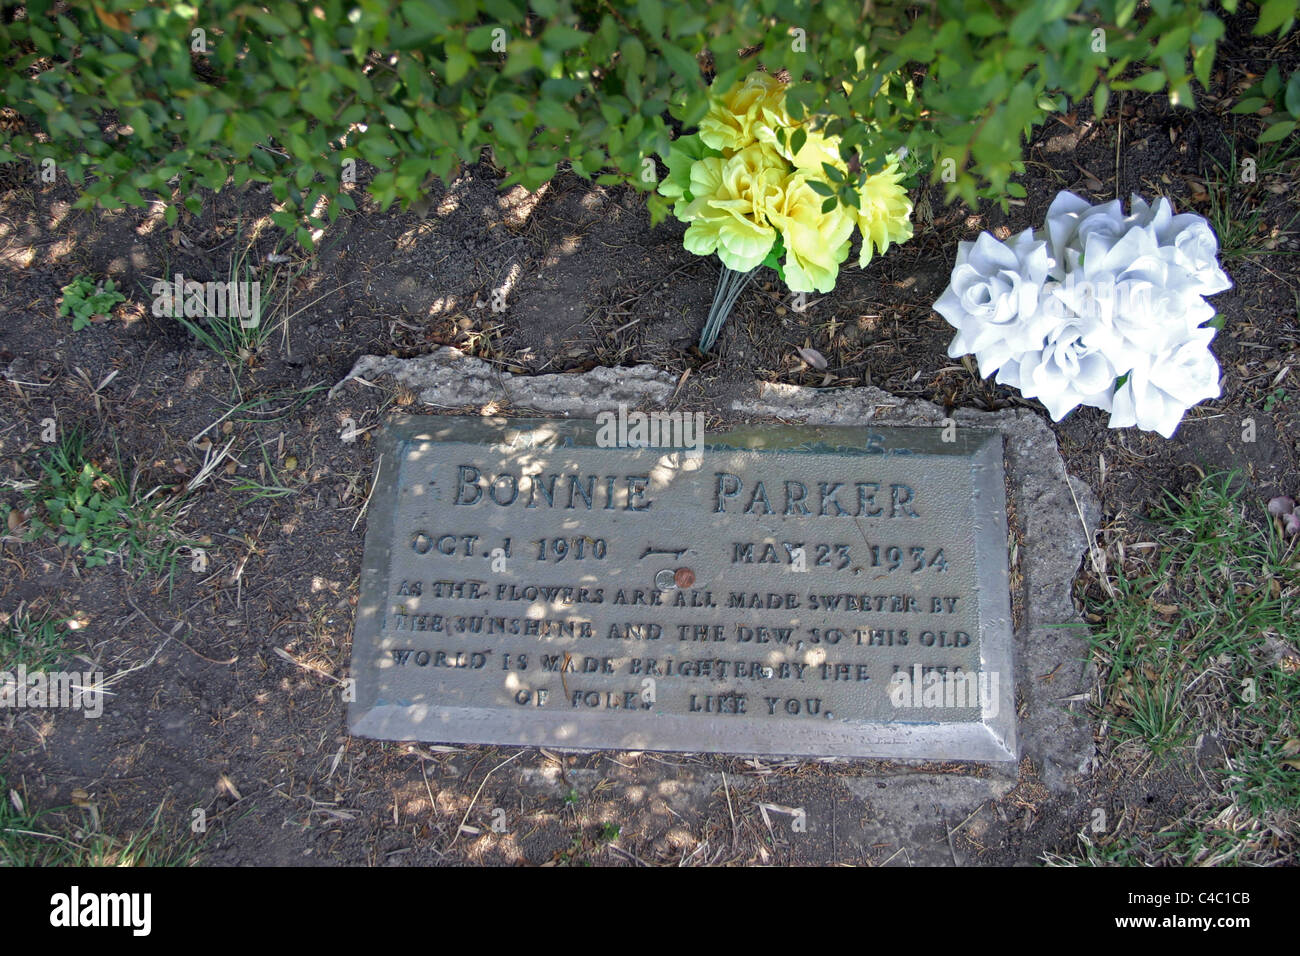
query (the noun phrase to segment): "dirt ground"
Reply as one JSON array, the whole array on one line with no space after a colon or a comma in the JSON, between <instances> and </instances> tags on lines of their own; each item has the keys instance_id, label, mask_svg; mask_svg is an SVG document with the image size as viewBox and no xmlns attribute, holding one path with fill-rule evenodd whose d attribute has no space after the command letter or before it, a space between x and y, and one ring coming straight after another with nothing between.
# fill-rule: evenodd
<instances>
[{"instance_id":1,"label":"dirt ground","mask_svg":"<svg viewBox=\"0 0 1300 956\"><path fill-rule=\"evenodd\" d=\"M1168 194L1179 208L1210 214L1219 163L1252 153L1259 121L1228 114L1232 96L1273 57L1295 70L1300 38L1272 50L1231 37L1211 92L1194 111L1175 110L1158 97L1116 95L1098 123L1086 102L1037 131L1027 151L1026 200L975 211L944 204L940 190L916 191L916 238L863 269L845 268L835 291L797 313L772 276L749 287L710 355L693 348L717 279L716 264L685 253L674 220L651 229L642 199L629 190L597 188L565 172L536 194L498 191L499 172L486 163L465 170L421 210L379 212L365 203L328 231L316 258L277 246L267 190L206 195L203 213L168 229L158 208L103 214L72 211L69 184L38 187L9 176L0 199L0 475L9 504L20 503L12 484L37 475L43 419L88 430L95 461L133 474L141 487L179 490L203 465L202 438L233 443L234 474L222 470L186 498L179 530L207 554L207 568L193 571L188 550L172 580L80 565L64 548L11 533L0 551L0 612L25 603L78 621L66 637L71 653L119 677L104 720L48 711L0 715L0 770L33 804L56 808L69 825L130 832L157 814L184 841L196 807L207 813L198 858L203 864L907 863L894 844L875 845L860 803L840 782L843 764L648 753L553 754L543 749L409 746L347 737L336 677L347 672L373 456L369 433L344 441L348 418L362 431L411 396L351 384L330 402L324 393L364 354L417 355L447 344L528 374L650 363L685 377L679 407L713 413L754 379L834 388L869 384L950 407L1037 406L945 354L953 330L929 307L945 287L958 241L988 230L1040 225L1049 200L1063 187L1094 200ZM1227 322L1213 346L1223 369L1223 398L1196 407L1173 438L1107 428L1104 413L1082 408L1053 426L1070 469L1100 495L1109 528L1138 535L1151 504L1213 469L1239 468L1253 500L1300 491L1297 358L1300 238L1279 231L1297 211L1294 161L1246 187L1224 186L1234 201L1263 209L1252 251L1224 262L1235 287L1212 300ZM1205 794L1196 752L1131 773L1099 737L1101 760L1084 793L1053 797L1025 764L1018 787L984 812L952 856L969 864L1038 863L1045 852L1072 853L1089 805L1115 806L1153 829L1182 815ZM262 278L290 283L287 327L233 372L174 321L149 314L151 276L227 279L231 254L250 242ZM80 273L116 278L128 297L111 318L76 333L56 311L60 288ZM769 828L759 804L815 808L836 823L812 840ZM800 361L795 346L819 349L830 367L820 372ZM491 291L509 282L505 311L492 311ZM493 809L505 809L510 833L492 832ZM1246 418L1255 420L1256 442L1241 441ZM848 768L867 777L883 768L866 762Z\"/></svg>"}]
</instances>

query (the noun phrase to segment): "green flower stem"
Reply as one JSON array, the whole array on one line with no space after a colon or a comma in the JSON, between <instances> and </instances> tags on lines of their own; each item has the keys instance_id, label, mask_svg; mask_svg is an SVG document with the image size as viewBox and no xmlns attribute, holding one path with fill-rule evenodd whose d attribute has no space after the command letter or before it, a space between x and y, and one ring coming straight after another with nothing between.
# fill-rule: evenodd
<instances>
[{"instance_id":1,"label":"green flower stem","mask_svg":"<svg viewBox=\"0 0 1300 956\"><path fill-rule=\"evenodd\" d=\"M739 295L749 283L757 272L757 268L744 272L735 271L723 265L711 307L699 341L699 347L702 352L707 352L714 344L723 324L729 316Z\"/></svg>"}]
</instances>

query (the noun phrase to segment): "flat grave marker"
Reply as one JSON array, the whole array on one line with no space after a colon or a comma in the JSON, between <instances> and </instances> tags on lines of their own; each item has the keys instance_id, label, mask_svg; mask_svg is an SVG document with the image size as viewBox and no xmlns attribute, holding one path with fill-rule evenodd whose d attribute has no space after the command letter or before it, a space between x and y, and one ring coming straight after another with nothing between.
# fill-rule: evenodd
<instances>
[{"instance_id":1,"label":"flat grave marker","mask_svg":"<svg viewBox=\"0 0 1300 956\"><path fill-rule=\"evenodd\" d=\"M618 428L608 421L433 416L396 419L377 442L381 458L368 520L351 667L357 690L348 712L351 733L384 739L750 754L1010 761L1017 759L1002 436L997 430L894 427L745 426L709 434L628 430L621 412Z\"/></svg>"}]
</instances>

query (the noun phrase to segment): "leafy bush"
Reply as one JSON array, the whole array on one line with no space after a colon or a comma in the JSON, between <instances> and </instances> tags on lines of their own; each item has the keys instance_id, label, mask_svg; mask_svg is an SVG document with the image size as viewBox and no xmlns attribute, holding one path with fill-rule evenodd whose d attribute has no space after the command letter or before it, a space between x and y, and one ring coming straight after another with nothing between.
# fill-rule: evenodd
<instances>
[{"instance_id":1,"label":"leafy bush","mask_svg":"<svg viewBox=\"0 0 1300 956\"><path fill-rule=\"evenodd\" d=\"M876 159L862 173L877 173L888 153L903 145L932 164L931 176L949 182L949 196L1005 198L1023 191L1008 178L1020 168L1021 136L1049 112L1094 91L1099 113L1113 90L1168 91L1172 101L1190 106L1192 78L1206 85L1223 22L1197 0L1103 0L731 0L529 0L353 0L174 3L108 0L82 6L30 0L24 17L0 26L6 66L5 99L26 121L0 138L0 161L48 159L84 189L81 206L143 205L149 192L166 199L168 222L175 222L179 204L198 214L197 188L268 182L279 204L274 222L310 245L312 229L354 205L345 185L360 159L378 168L369 188L381 206L415 200L489 146L513 183L537 188L565 161L581 176L651 191L658 175L653 155L666 155L674 123L692 128L706 111L708 76L726 88L758 66L791 74L791 111L825 115L827 132ZM1291 28L1295 0L1263 0L1257 33ZM648 195L653 218L666 214L664 200Z\"/></svg>"},{"instance_id":2,"label":"leafy bush","mask_svg":"<svg viewBox=\"0 0 1300 956\"><path fill-rule=\"evenodd\" d=\"M116 304L125 300L125 296L116 290L114 282L109 278L98 285L86 276L80 276L61 289L62 297L58 311L60 315L73 314L73 331L78 331L90 324L93 317L99 315L107 315Z\"/></svg>"},{"instance_id":3,"label":"leafy bush","mask_svg":"<svg viewBox=\"0 0 1300 956\"><path fill-rule=\"evenodd\" d=\"M1260 81L1244 92L1240 100L1233 108L1233 113L1256 113L1267 107L1272 107L1266 119L1266 127L1261 134L1258 141L1262 144L1279 141L1295 132L1300 121L1300 71L1294 72L1284 84L1278 65L1274 64Z\"/></svg>"}]
</instances>

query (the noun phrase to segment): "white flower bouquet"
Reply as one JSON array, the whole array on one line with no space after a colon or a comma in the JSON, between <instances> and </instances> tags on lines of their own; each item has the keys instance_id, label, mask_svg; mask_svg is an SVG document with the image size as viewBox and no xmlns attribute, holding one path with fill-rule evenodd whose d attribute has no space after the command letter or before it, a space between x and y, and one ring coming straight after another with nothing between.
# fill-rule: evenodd
<instances>
[{"instance_id":1,"label":"white flower bouquet","mask_svg":"<svg viewBox=\"0 0 1300 956\"><path fill-rule=\"evenodd\" d=\"M953 357L974 353L981 373L1041 401L1057 422L1080 403L1110 411L1110 428L1137 426L1171 437L1187 409L1199 401L1220 396L1219 367L1208 346L1217 329L1209 324L1216 314L1204 297L1229 289L1232 282L1217 264L1218 242L1206 219L1196 214L1174 215L1169 199L1161 198L1153 206L1133 195L1127 216L1118 200L1095 206L1067 191L1053 200L1041 231L1027 230L1003 242L984 232L973 242L961 242L951 280L934 307L957 331L947 353Z\"/></svg>"}]
</instances>

